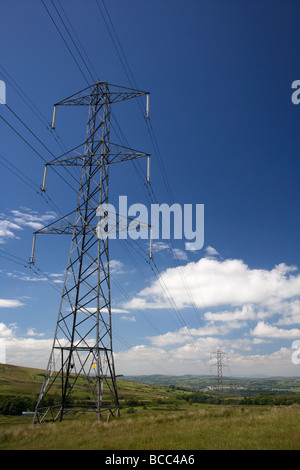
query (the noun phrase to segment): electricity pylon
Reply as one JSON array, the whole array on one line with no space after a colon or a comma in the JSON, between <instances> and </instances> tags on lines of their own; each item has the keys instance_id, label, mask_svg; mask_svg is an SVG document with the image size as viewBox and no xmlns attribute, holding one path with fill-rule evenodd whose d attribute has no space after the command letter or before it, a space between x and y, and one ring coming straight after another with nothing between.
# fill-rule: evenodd
<instances>
[{"instance_id":1,"label":"electricity pylon","mask_svg":"<svg viewBox=\"0 0 300 470\"><path fill-rule=\"evenodd\" d=\"M215 364L212 365L212 367L216 367L217 392L218 394L218 402L221 403L221 399L224 403L224 396L223 375L223 367L227 367L227 363L226 365L222 360L222 356L223 357L229 358L228 357L227 353L222 351L218 349L212 353L212 356L215 356Z\"/></svg>"},{"instance_id":2,"label":"electricity pylon","mask_svg":"<svg viewBox=\"0 0 300 470\"><path fill-rule=\"evenodd\" d=\"M52 129L55 125L56 110L57 106L88 106L88 116L85 142L68 152L46 164L42 190L45 190L47 167L53 165L80 166L81 172L76 209L66 216L35 232L31 260L33 264L36 234L71 234L72 238L52 349L39 396L37 401L33 423L38 424L52 420L57 421L70 417L75 419L83 413L89 411L99 420L119 415L119 405L113 354L112 337L110 277L109 236L99 236L97 229L102 224L103 234L107 228L105 224L107 219L97 211L100 205L105 207L109 199L109 169L111 164L130 160L148 155L110 142L110 120L112 104L147 94L147 104L149 95L142 91L111 85L106 82L98 82L54 105ZM69 220L72 215L73 222Z\"/></svg>"}]
</instances>

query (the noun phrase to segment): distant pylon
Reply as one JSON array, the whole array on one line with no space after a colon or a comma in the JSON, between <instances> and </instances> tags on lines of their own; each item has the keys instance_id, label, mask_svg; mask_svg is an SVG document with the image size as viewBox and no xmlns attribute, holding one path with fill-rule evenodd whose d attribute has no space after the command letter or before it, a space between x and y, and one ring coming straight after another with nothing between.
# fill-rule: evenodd
<instances>
[{"instance_id":1,"label":"distant pylon","mask_svg":"<svg viewBox=\"0 0 300 470\"><path fill-rule=\"evenodd\" d=\"M216 368L216 376L218 397L218 401L219 403L224 402L224 395L223 374L223 367L227 366L228 365L223 362L222 358L225 357L228 359L228 357L227 353L218 349L210 354L214 359L214 363L210 366Z\"/></svg>"},{"instance_id":2,"label":"distant pylon","mask_svg":"<svg viewBox=\"0 0 300 470\"><path fill-rule=\"evenodd\" d=\"M78 418L82 413L91 412L93 418L100 420L119 415L119 403L117 390L112 341L110 274L110 263L108 237L99 237L98 230L103 220L98 211L99 206L108 204L109 196L109 169L111 164L122 162L149 155L144 153L112 143L110 139L110 126L111 104L142 96L147 92L107 84L107 82L98 82L54 105L52 128L55 128L56 108L63 105L88 106L88 116L86 136L84 143L48 163L45 168L42 190L45 190L47 167L53 165L75 166L81 168L81 172L76 209L66 216L35 232L31 262L34 262L35 234L70 234L72 237L53 344L42 387L37 401L33 423L38 424L48 421L55 421L67 418ZM107 230L108 225L103 225L102 230Z\"/></svg>"}]
</instances>

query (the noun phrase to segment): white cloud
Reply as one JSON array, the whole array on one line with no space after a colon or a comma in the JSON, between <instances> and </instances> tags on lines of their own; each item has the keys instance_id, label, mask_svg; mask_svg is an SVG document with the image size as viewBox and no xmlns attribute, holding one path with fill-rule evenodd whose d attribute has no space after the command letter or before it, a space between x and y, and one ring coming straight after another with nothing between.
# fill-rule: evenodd
<instances>
[{"instance_id":1,"label":"white cloud","mask_svg":"<svg viewBox=\"0 0 300 470\"><path fill-rule=\"evenodd\" d=\"M189 337L183 329L181 331L164 335L156 337L150 345L140 344L123 351L115 352L114 355L117 373L121 373L125 375L146 374L158 373L179 375L190 374L211 374L210 363L211 352L217 348L221 348L229 353L228 363L230 367L229 372L224 370L224 375L256 375L260 374L271 375L297 375L297 369L292 363L291 359L293 348L281 348L270 354L251 354L252 343L260 343L256 339L244 338L231 339L224 337L205 336L200 329L191 329L190 332L195 340L193 344L189 341ZM32 367L45 368L49 358L53 342L52 338L47 339L33 329L28 329L26 335L22 337L15 335L16 326L0 323L0 339L5 348L6 361L11 364ZM177 334L179 342L175 342L175 334Z\"/></svg>"},{"instance_id":2,"label":"white cloud","mask_svg":"<svg viewBox=\"0 0 300 470\"><path fill-rule=\"evenodd\" d=\"M13 324L5 325L4 323L0 323L0 340L3 351L2 358L6 362L10 364L31 367L45 368L49 359L51 348L53 343L53 339L41 339L43 333L38 333L33 329L28 329L25 336L18 336L17 331L17 325Z\"/></svg>"},{"instance_id":3,"label":"white cloud","mask_svg":"<svg viewBox=\"0 0 300 470\"><path fill-rule=\"evenodd\" d=\"M265 321L260 321L252 331L251 329L251 335L259 337L268 338L299 338L300 340L300 329L296 328L291 329L287 329L279 328L273 325L263 322Z\"/></svg>"},{"instance_id":4,"label":"white cloud","mask_svg":"<svg viewBox=\"0 0 300 470\"><path fill-rule=\"evenodd\" d=\"M164 347L176 344L187 343L185 342L189 341L189 337L187 331L183 328L179 330L174 332L167 332L167 333L156 336L151 337L149 338L152 345L160 347Z\"/></svg>"},{"instance_id":5,"label":"white cloud","mask_svg":"<svg viewBox=\"0 0 300 470\"><path fill-rule=\"evenodd\" d=\"M217 251L217 250L210 246L207 246L205 249L205 251L208 257L209 256L216 256L220 254Z\"/></svg>"},{"instance_id":6,"label":"white cloud","mask_svg":"<svg viewBox=\"0 0 300 470\"><path fill-rule=\"evenodd\" d=\"M275 339L300 339L300 328L288 328L295 323L300 323L300 276L295 266L288 266L282 263L269 270L249 268L242 260L231 259L220 261L209 255L195 263L189 263L179 268L170 268L160 274L160 278L138 293L125 307L130 308L134 304L143 309L164 309L172 307L168 300L168 292L183 318L191 319L188 310L195 304L197 309L202 308L203 327L197 328L183 328L147 338L150 344L145 350L149 352L152 348L168 352L168 360L164 363L164 367L170 367L176 374L195 373L201 361L201 356L209 358L211 351L219 347L230 353L232 370L236 374L294 375L295 370L291 360L291 353L285 347L271 354L263 353L266 343L272 344ZM272 324L265 322L267 318L272 319ZM243 328L238 336L234 331ZM275 361L282 356L282 363ZM189 292L184 288L187 284L189 288ZM278 327L286 324L286 328Z\"/></svg>"},{"instance_id":7,"label":"white cloud","mask_svg":"<svg viewBox=\"0 0 300 470\"><path fill-rule=\"evenodd\" d=\"M13 334L13 328L11 327L6 326L4 323L0 323L0 337L1 339L10 338Z\"/></svg>"},{"instance_id":8,"label":"white cloud","mask_svg":"<svg viewBox=\"0 0 300 470\"><path fill-rule=\"evenodd\" d=\"M271 343L273 341L267 340L264 338L260 338L256 337L253 339L253 343L254 345L261 344Z\"/></svg>"},{"instance_id":9,"label":"white cloud","mask_svg":"<svg viewBox=\"0 0 300 470\"><path fill-rule=\"evenodd\" d=\"M129 311L125 309L119 308L111 308L111 313L117 313L115 314L122 313L129 313Z\"/></svg>"},{"instance_id":10,"label":"white cloud","mask_svg":"<svg viewBox=\"0 0 300 470\"><path fill-rule=\"evenodd\" d=\"M192 328L184 327L178 330L171 332L171 331L157 336L153 336L148 338L153 345L160 347L165 347L177 344L188 343L192 342L199 337L223 336L227 334L234 329L237 329L245 326L245 323L235 322L230 322L225 325L224 324L220 325L209 324L199 328Z\"/></svg>"},{"instance_id":11,"label":"white cloud","mask_svg":"<svg viewBox=\"0 0 300 470\"><path fill-rule=\"evenodd\" d=\"M169 243L160 241L153 241L152 246L152 251L155 252L160 252L165 250L171 253L173 257L179 260L188 261L188 257L187 252L179 248L173 248L170 242Z\"/></svg>"},{"instance_id":12,"label":"white cloud","mask_svg":"<svg viewBox=\"0 0 300 470\"><path fill-rule=\"evenodd\" d=\"M274 315L274 311L271 311L267 309L262 309L258 308L252 304L246 304L241 307L233 310L229 310L214 312L205 312L204 317L207 321L216 322L222 322L243 321L247 321L254 320L267 317Z\"/></svg>"},{"instance_id":13,"label":"white cloud","mask_svg":"<svg viewBox=\"0 0 300 470\"><path fill-rule=\"evenodd\" d=\"M263 374L267 376L276 376L280 375L285 376L297 376L299 366L295 366L292 362L292 357L293 349L283 347L270 354L237 355L230 355L230 370L233 375L251 375L255 376Z\"/></svg>"},{"instance_id":14,"label":"white cloud","mask_svg":"<svg viewBox=\"0 0 300 470\"><path fill-rule=\"evenodd\" d=\"M12 238L18 238L15 234L14 232L18 230L22 230L22 228L18 225L8 220L0 220L0 244L1 244L5 243L7 239Z\"/></svg>"},{"instance_id":15,"label":"white cloud","mask_svg":"<svg viewBox=\"0 0 300 470\"><path fill-rule=\"evenodd\" d=\"M282 301L299 295L300 289L300 274L291 274L296 269L282 264L278 265L270 270L249 268L242 260L232 259L221 261L211 258L203 258L195 263L189 263L179 268L169 268L160 275L159 279L138 293L136 297L124 305L126 309L131 306L133 301L141 308L168 308L170 304L170 295L178 308L190 307L194 304L199 308L224 305L241 306L250 303L269 307ZM189 286L188 292L185 285Z\"/></svg>"},{"instance_id":16,"label":"white cloud","mask_svg":"<svg viewBox=\"0 0 300 470\"><path fill-rule=\"evenodd\" d=\"M35 367L44 369L48 362L50 355L51 350L53 343L53 339L37 339L33 337L17 337L15 336L5 340L6 357L6 361L10 364L31 367Z\"/></svg>"},{"instance_id":17,"label":"white cloud","mask_svg":"<svg viewBox=\"0 0 300 470\"><path fill-rule=\"evenodd\" d=\"M112 259L109 263L110 274L121 274L125 272L124 268L124 264L121 261Z\"/></svg>"},{"instance_id":18,"label":"white cloud","mask_svg":"<svg viewBox=\"0 0 300 470\"><path fill-rule=\"evenodd\" d=\"M0 308L11 308L20 307L24 305L24 304L19 301L20 300L4 299L0 299Z\"/></svg>"},{"instance_id":19,"label":"white cloud","mask_svg":"<svg viewBox=\"0 0 300 470\"><path fill-rule=\"evenodd\" d=\"M176 259L180 260L184 260L184 261L188 260L188 257L185 251L182 250L177 248L173 248L172 251L173 254Z\"/></svg>"},{"instance_id":20,"label":"white cloud","mask_svg":"<svg viewBox=\"0 0 300 470\"><path fill-rule=\"evenodd\" d=\"M152 246L152 250L158 252L165 250L169 250L170 249L170 245L168 243L160 241L153 241Z\"/></svg>"},{"instance_id":21,"label":"white cloud","mask_svg":"<svg viewBox=\"0 0 300 470\"><path fill-rule=\"evenodd\" d=\"M20 279L18 280L30 282L48 281L50 280L46 277L34 276L30 276L26 274L19 271L15 271L11 272L8 272L7 275L8 277L13 278Z\"/></svg>"},{"instance_id":22,"label":"white cloud","mask_svg":"<svg viewBox=\"0 0 300 470\"><path fill-rule=\"evenodd\" d=\"M44 335L44 333L40 333L36 332L35 328L28 328L26 334L28 336L32 336L43 337Z\"/></svg>"},{"instance_id":23,"label":"white cloud","mask_svg":"<svg viewBox=\"0 0 300 470\"><path fill-rule=\"evenodd\" d=\"M153 282L120 308L113 308L112 313L121 314L120 321L135 322L135 317L130 314L131 308L158 309L170 308L167 292L170 293L184 320L193 322L192 300L198 308L202 308L202 326L198 327L193 324L188 328L180 328L175 331L167 330L160 334L151 337L144 335L144 344L140 344L125 351L114 353L119 373L129 374L160 373L185 374L203 374L210 373L203 359L209 363L210 353L219 347L229 353L231 374L295 375L295 367L291 361L292 350L282 348L266 354L264 348L266 343L278 345L278 339L289 340L300 339L300 328L292 327L300 321L300 276L296 267L279 264L272 269L255 269L248 266L241 260L221 260L214 258L211 251L211 256L205 257L194 263L188 263L178 268L170 268L160 274L159 282ZM31 366L45 367L51 350L52 340L46 340L32 328L28 329L27 334L22 338L16 338L14 331L4 325L2 331L6 336L7 359L12 363ZM117 273L124 267L117 261L114 266ZM59 275L53 275L52 279L58 279Z\"/></svg>"},{"instance_id":24,"label":"white cloud","mask_svg":"<svg viewBox=\"0 0 300 470\"><path fill-rule=\"evenodd\" d=\"M46 225L52 220L56 218L56 213L52 211L48 211L44 214L40 214L36 211L27 208L23 208L23 211L16 210L12 210L11 213L13 217L12 221L22 226L27 226L33 228L34 230L38 230L42 228Z\"/></svg>"},{"instance_id":25,"label":"white cloud","mask_svg":"<svg viewBox=\"0 0 300 470\"><path fill-rule=\"evenodd\" d=\"M63 284L64 282L64 278L65 274L63 273L51 273L48 275L52 278L52 282L54 283Z\"/></svg>"},{"instance_id":26,"label":"white cloud","mask_svg":"<svg viewBox=\"0 0 300 470\"><path fill-rule=\"evenodd\" d=\"M22 281L29 282L51 282L55 284L61 284L65 281L62 280L57 277L61 275L55 274L50 274L42 277L42 275L38 276L35 276L29 275L21 271L15 270L12 272L7 272L6 275L11 278L15 278ZM51 278L53 279L49 279L49 277Z\"/></svg>"},{"instance_id":27,"label":"white cloud","mask_svg":"<svg viewBox=\"0 0 300 470\"><path fill-rule=\"evenodd\" d=\"M111 309L111 313L114 314L126 314L130 313L129 310L128 310L121 308L116 308L112 307ZM97 307L83 307L78 310L84 313L93 313L97 312ZM100 310L102 311L102 312L107 314L108 313L108 309L106 307ZM69 311L71 311L71 308L68 308Z\"/></svg>"},{"instance_id":28,"label":"white cloud","mask_svg":"<svg viewBox=\"0 0 300 470\"><path fill-rule=\"evenodd\" d=\"M168 363L173 360L170 358L169 353L162 348L150 347L143 345L137 345L125 351L119 352L114 354L116 368L117 374L121 373L125 375L131 375L159 373L165 374L169 372L169 368Z\"/></svg>"},{"instance_id":29,"label":"white cloud","mask_svg":"<svg viewBox=\"0 0 300 470\"><path fill-rule=\"evenodd\" d=\"M121 319L122 320L130 322L136 322L136 318L133 316L129 316L123 315L120 317Z\"/></svg>"},{"instance_id":30,"label":"white cloud","mask_svg":"<svg viewBox=\"0 0 300 470\"><path fill-rule=\"evenodd\" d=\"M9 215L5 214L0 214L0 244L6 243L7 239L16 238L20 238L15 235L15 231L20 231L27 227L29 227L34 230L40 229L45 225L47 225L50 221L56 217L56 213L52 211L48 211L43 214L41 214L28 208L22 208L22 210L11 210Z\"/></svg>"},{"instance_id":31,"label":"white cloud","mask_svg":"<svg viewBox=\"0 0 300 470\"><path fill-rule=\"evenodd\" d=\"M294 376L298 374L298 367L292 364L292 357L293 349L287 348L281 348L270 354L249 354L251 347L250 339L244 340L237 340L236 343L225 339L220 340L212 337L207 338L200 338L196 343L199 350L201 350L206 361L201 358L198 351L189 343L167 350L162 347L141 345L133 347L126 351L115 353L115 360L117 372L126 375L151 374L155 374L159 373L172 375L199 374L211 374L211 352L219 348L229 352L227 363L229 367L228 369L224 367L223 376L247 375L260 376L258 375L274 376L278 375L289 376Z\"/></svg>"},{"instance_id":32,"label":"white cloud","mask_svg":"<svg viewBox=\"0 0 300 470\"><path fill-rule=\"evenodd\" d=\"M294 300L281 302L279 305L275 306L277 310L273 309L277 312L280 312L282 316L281 317L278 321L277 324L279 325L283 325L300 324L300 300L296 299Z\"/></svg>"}]
</instances>

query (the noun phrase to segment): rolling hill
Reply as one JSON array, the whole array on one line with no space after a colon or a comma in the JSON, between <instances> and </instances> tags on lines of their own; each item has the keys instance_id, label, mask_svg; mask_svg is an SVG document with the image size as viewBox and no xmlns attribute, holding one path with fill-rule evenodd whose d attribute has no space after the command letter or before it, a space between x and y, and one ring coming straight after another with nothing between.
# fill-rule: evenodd
<instances>
[{"instance_id":1,"label":"rolling hill","mask_svg":"<svg viewBox=\"0 0 300 470\"><path fill-rule=\"evenodd\" d=\"M128 451L149 450L190 450L194 454L198 450L208 449L213 450L230 449L234 450L291 449L300 449L300 406L294 403L290 406L269 406L262 403L258 406L239 405L229 400L226 406L216 406L208 402L200 403L197 397L212 397L200 391L208 387L209 377L186 376L182 377L148 376L143 377L124 377L118 384L122 415L107 422L90 422L86 420L57 422L36 427L31 425L31 418L20 414L12 415L0 413L0 449L27 450L104 450L109 451L124 450ZM7 400L17 397L30 398L34 401L39 390L43 376L43 370L15 366L6 364L0 364L0 406ZM248 386L256 388L262 386L282 396L282 391L289 396L297 396L295 389L300 386L298 379L275 378L271 379L251 379Z\"/></svg>"}]
</instances>

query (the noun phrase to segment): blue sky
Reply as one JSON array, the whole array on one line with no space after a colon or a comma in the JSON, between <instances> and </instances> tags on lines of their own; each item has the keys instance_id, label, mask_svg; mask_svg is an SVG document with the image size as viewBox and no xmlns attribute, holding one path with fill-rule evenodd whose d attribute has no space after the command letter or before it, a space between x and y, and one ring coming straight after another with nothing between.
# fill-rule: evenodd
<instances>
[{"instance_id":1,"label":"blue sky","mask_svg":"<svg viewBox=\"0 0 300 470\"><path fill-rule=\"evenodd\" d=\"M300 294L299 141L300 107L292 103L292 82L300 78L299 62L300 42L298 29L300 9L298 1L187 0L106 0L105 4L117 34L112 41L105 22L112 27L101 0L44 1L74 55L68 50L41 1L0 0L1 18L1 39L0 79L6 83L6 105L0 105L0 199L0 337L5 345L7 363L42 367L46 366L53 338L70 241L69 237L41 235L37 238L36 265L31 268L26 264L31 254L32 232L75 208L76 194L56 173L48 171L47 194L40 194L45 161L61 154L63 148L72 148L84 141L87 110L60 108L57 114L57 133L49 130L53 104L86 87L91 78L58 16L55 6L68 26L68 20L88 55L89 70L96 71L99 79L123 86L131 86L120 59L123 51L137 87L150 93L150 115L157 146L153 142L137 103L129 101L115 107L114 113L130 146L151 154L151 189L158 203L205 204L205 242L202 250L186 252L183 240L172 240L171 249L164 239L154 244L154 260L159 269L159 283L149 264L136 251L132 243L126 246L118 240L111 242L114 345L117 372L129 375L147 373L210 374L210 355L218 346L228 353L231 375L297 375L300 370L292 363L293 341L300 339ZM150 204L144 184L130 163L112 170L111 185L112 202L116 203L119 195L126 195L130 203ZM168 288L176 308L171 309L161 283ZM73 186L74 180L61 168L60 172ZM146 162L139 162L142 175L146 178ZM161 168L162 160L172 201Z\"/></svg>"}]
</instances>

